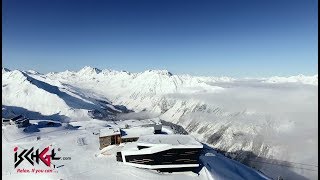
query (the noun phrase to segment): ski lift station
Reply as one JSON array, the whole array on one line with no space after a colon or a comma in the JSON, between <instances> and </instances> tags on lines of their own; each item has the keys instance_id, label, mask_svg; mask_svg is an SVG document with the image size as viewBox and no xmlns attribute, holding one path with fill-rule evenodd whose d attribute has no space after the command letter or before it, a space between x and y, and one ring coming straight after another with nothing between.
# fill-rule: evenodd
<instances>
[{"instance_id":1,"label":"ski lift station","mask_svg":"<svg viewBox=\"0 0 320 180\"><path fill-rule=\"evenodd\" d=\"M121 161L125 164L140 168L153 169L161 171L168 171L187 170L191 170L199 166L199 158L200 152L203 147L203 145L197 141L191 136L187 135L174 134L170 135L158 134L153 135L140 136L135 147L130 146L117 153L117 161Z\"/></svg>"}]
</instances>

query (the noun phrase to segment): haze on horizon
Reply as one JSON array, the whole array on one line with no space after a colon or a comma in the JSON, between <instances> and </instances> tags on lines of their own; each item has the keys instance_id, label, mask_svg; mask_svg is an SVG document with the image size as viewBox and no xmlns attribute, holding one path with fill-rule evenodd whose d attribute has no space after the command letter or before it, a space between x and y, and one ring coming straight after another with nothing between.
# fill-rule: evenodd
<instances>
[{"instance_id":1,"label":"haze on horizon","mask_svg":"<svg viewBox=\"0 0 320 180\"><path fill-rule=\"evenodd\" d=\"M124 70L132 72L140 72L149 69L166 69L175 74L181 74L240 77L288 76L301 74L308 75L317 74L318 54L318 1L314 0L284 0L256 1L252 0L238 1L234 0L226 1L182 1L156 0L152 1L142 0L133 1L125 0L117 1L113 0L105 1L74 0L66 1L32 0L28 1L18 0L3 0L2 26L2 50L3 68L27 70L31 69L43 73L68 70L76 71L87 65L101 69L107 69Z\"/></svg>"}]
</instances>

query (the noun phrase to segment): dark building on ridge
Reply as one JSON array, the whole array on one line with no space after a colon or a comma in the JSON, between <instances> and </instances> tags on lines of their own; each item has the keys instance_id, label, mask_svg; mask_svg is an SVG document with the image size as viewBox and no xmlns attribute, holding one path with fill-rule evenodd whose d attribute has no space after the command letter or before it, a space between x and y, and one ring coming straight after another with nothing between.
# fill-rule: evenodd
<instances>
[{"instance_id":1,"label":"dark building on ridge","mask_svg":"<svg viewBox=\"0 0 320 180\"><path fill-rule=\"evenodd\" d=\"M121 161L125 164L130 165L136 167L150 169L154 169L162 171L174 171L182 169L188 169L190 170L199 167L199 158L203 145L195 140L192 136L186 135L177 135L179 134L167 135L158 134L156 135L152 135L142 136L138 139L136 147L130 147L121 151L117 153L117 160Z\"/></svg>"}]
</instances>

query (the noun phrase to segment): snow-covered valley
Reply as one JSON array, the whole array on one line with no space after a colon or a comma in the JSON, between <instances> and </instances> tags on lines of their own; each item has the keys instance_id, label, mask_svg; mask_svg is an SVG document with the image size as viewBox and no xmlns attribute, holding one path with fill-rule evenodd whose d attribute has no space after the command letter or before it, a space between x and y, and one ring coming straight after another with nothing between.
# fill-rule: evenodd
<instances>
[{"instance_id":1,"label":"snow-covered valley","mask_svg":"<svg viewBox=\"0 0 320 180\"><path fill-rule=\"evenodd\" d=\"M249 166L256 168L272 178L281 176L285 179L317 179L318 149L318 139L317 134L318 116L317 112L318 100L318 76L305 76L301 75L288 77L252 78L237 79L226 77L201 77L186 75L175 75L165 70L151 70L140 73L132 73L124 71L102 70L96 68L86 67L76 72L67 71L55 73L41 74L34 71L23 71L2 69L2 117L8 117L21 114L32 119L49 119L66 123L80 123L82 127L90 127L97 126L105 120L144 119L158 117L166 122L178 125L198 140ZM80 163L91 163L102 168L106 166L117 166L117 171L121 171L125 168L115 162L102 158L93 161L93 157ZM97 154L96 139L85 129L82 135L87 137L92 146L82 147L87 149L77 149L81 153ZM166 174L158 177L177 179L188 178L192 179L196 178L207 179L203 171L198 177L193 174ZM149 179L155 176L144 170L130 170L132 175L138 179L144 178ZM85 169L79 165L78 169L68 169L69 172L63 172L66 179L76 171L81 172ZM47 144L53 136L58 137L65 133L70 133L63 130L59 132L55 132L42 142ZM9 139L4 146L3 155L10 152L13 145ZM3 170L7 177L16 178L10 174L12 167L7 165L7 169ZM70 136L70 144L75 136L81 135L81 131L74 131L75 135L66 136L66 140ZM24 144L34 140L27 138L14 142ZM103 177L103 170L93 174L99 179ZM14 133L10 136L17 140L22 137L13 137L18 133ZM57 138L57 142L65 140ZM16 132L12 129L7 132ZM8 129L3 129L3 133Z\"/></svg>"}]
</instances>

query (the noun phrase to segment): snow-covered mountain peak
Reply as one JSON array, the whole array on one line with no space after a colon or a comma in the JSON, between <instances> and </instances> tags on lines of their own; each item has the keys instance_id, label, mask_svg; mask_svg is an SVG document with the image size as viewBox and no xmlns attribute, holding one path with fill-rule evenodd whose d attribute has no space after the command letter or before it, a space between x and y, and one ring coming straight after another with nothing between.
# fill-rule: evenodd
<instances>
[{"instance_id":1,"label":"snow-covered mountain peak","mask_svg":"<svg viewBox=\"0 0 320 180\"><path fill-rule=\"evenodd\" d=\"M37 75L42 74L34 70L27 70L26 73L28 74Z\"/></svg>"},{"instance_id":2,"label":"snow-covered mountain peak","mask_svg":"<svg viewBox=\"0 0 320 180\"><path fill-rule=\"evenodd\" d=\"M114 70L108 69L104 69L100 72L103 74L107 74L113 71Z\"/></svg>"},{"instance_id":3,"label":"snow-covered mountain peak","mask_svg":"<svg viewBox=\"0 0 320 180\"><path fill-rule=\"evenodd\" d=\"M2 80L4 80L4 78L10 79L22 82L23 81L27 79L27 75L23 72L19 70L15 70L11 71L6 72L8 73L3 74Z\"/></svg>"},{"instance_id":4,"label":"snow-covered mountain peak","mask_svg":"<svg viewBox=\"0 0 320 180\"><path fill-rule=\"evenodd\" d=\"M124 70L119 71L126 74L129 74L130 76L131 72Z\"/></svg>"},{"instance_id":5,"label":"snow-covered mountain peak","mask_svg":"<svg viewBox=\"0 0 320 180\"><path fill-rule=\"evenodd\" d=\"M98 74L102 71L99 69L94 67L86 66L77 72L79 73L77 74L84 75L89 75Z\"/></svg>"},{"instance_id":6,"label":"snow-covered mountain peak","mask_svg":"<svg viewBox=\"0 0 320 180\"><path fill-rule=\"evenodd\" d=\"M147 70L141 74L154 74L161 75L172 76L173 74L167 70Z\"/></svg>"},{"instance_id":7,"label":"snow-covered mountain peak","mask_svg":"<svg viewBox=\"0 0 320 180\"><path fill-rule=\"evenodd\" d=\"M114 76L115 75L121 75L119 76L124 75L132 75L132 73L124 70L119 71L110 69L106 69L102 70L100 74L102 74L106 77L110 75Z\"/></svg>"},{"instance_id":8,"label":"snow-covered mountain peak","mask_svg":"<svg viewBox=\"0 0 320 180\"><path fill-rule=\"evenodd\" d=\"M318 154L315 147L316 137L309 135L315 133L305 133L305 129L310 130L318 122L316 118L317 96L318 75L310 76L300 75L285 77L278 76L262 78L237 79L225 77L182 75L172 75L168 70L149 70L144 72L134 73L107 69L101 70L91 67L85 67L79 71L69 71L50 73L44 75L16 70L9 71L3 68L2 80L3 110L3 115L12 112L37 118L57 120L68 120L85 121L94 118L106 120L113 119L120 112L129 112L126 107L144 115L145 112L159 115L161 119L180 126L200 141L210 144L218 149L229 153L232 157L244 162L257 154L259 157L291 161L293 159L298 162L308 163L309 156L311 159ZM307 154L300 154L301 149L293 150L297 143L301 146L313 150ZM255 164L250 162L249 164L265 171L266 166ZM291 138L292 133L296 134L294 142L287 142L286 138ZM273 167L268 174L283 175L281 171L274 173Z\"/></svg>"},{"instance_id":9,"label":"snow-covered mountain peak","mask_svg":"<svg viewBox=\"0 0 320 180\"><path fill-rule=\"evenodd\" d=\"M10 70L6 68L2 68L2 73L9 72Z\"/></svg>"}]
</instances>

